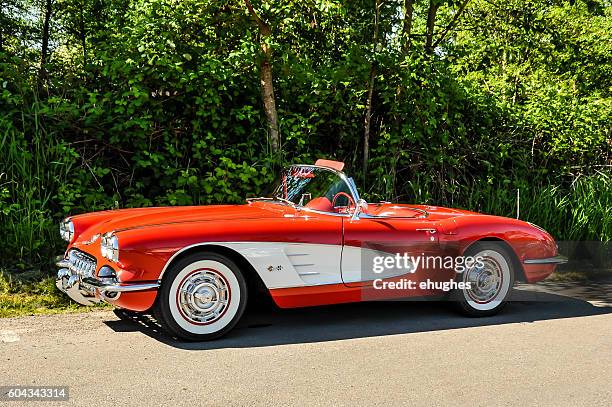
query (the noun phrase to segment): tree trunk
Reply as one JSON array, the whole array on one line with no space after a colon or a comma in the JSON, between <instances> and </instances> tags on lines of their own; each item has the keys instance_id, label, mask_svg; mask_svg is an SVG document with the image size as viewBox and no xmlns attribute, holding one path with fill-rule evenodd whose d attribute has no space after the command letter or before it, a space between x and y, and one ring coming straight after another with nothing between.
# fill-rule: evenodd
<instances>
[{"instance_id":1,"label":"tree trunk","mask_svg":"<svg viewBox=\"0 0 612 407\"><path fill-rule=\"evenodd\" d=\"M400 36L402 55L403 59L399 62L401 64L410 51L411 45L411 34L413 18L413 12L414 0L405 0L404 5L404 18L402 28L401 38ZM396 92L396 103L400 104L403 91L403 86L400 77L400 82L398 85ZM401 119L398 114L395 119L395 126L398 131L401 124Z\"/></svg>"},{"instance_id":2,"label":"tree trunk","mask_svg":"<svg viewBox=\"0 0 612 407\"><path fill-rule=\"evenodd\" d=\"M272 151L276 153L280 150L280 136L278 124L278 119L275 101L273 84L272 59L272 51L270 46L266 43L265 39L271 36L271 30L269 25L261 19L255 11L249 0L245 0L245 4L252 17L258 26L261 37L262 60L260 64L260 79L262 100L267 121L270 144Z\"/></svg>"},{"instance_id":3,"label":"tree trunk","mask_svg":"<svg viewBox=\"0 0 612 407\"><path fill-rule=\"evenodd\" d=\"M364 129L363 152L363 166L364 188L365 190L366 183L368 166L369 154L369 144L371 124L372 111L373 95L376 73L376 69L375 65L372 65L370 72L368 90L366 105L366 111L364 121Z\"/></svg>"},{"instance_id":4,"label":"tree trunk","mask_svg":"<svg viewBox=\"0 0 612 407\"><path fill-rule=\"evenodd\" d=\"M425 50L426 54L431 55L433 52L433 38L437 11L439 7L438 0L430 0L427 16L426 29L426 35Z\"/></svg>"},{"instance_id":5,"label":"tree trunk","mask_svg":"<svg viewBox=\"0 0 612 407\"><path fill-rule=\"evenodd\" d=\"M413 12L414 0L404 0L404 18L403 22L401 39L402 49L402 54L405 58L411 46L411 33L413 18Z\"/></svg>"},{"instance_id":6,"label":"tree trunk","mask_svg":"<svg viewBox=\"0 0 612 407\"><path fill-rule=\"evenodd\" d=\"M270 59L270 51L263 51L265 56L261 63L260 76L262 99L267 120L271 147L273 152L278 152L280 148L280 135L278 125L278 119L274 95L272 67ZM268 46L262 45L262 49L270 48Z\"/></svg>"},{"instance_id":7,"label":"tree trunk","mask_svg":"<svg viewBox=\"0 0 612 407\"><path fill-rule=\"evenodd\" d=\"M44 11L42 33L41 56L40 66L39 73L39 83L41 83L45 80L46 76L46 65L48 61L49 57L49 50L50 28L50 22L52 14L52 0L46 0L44 4Z\"/></svg>"},{"instance_id":8,"label":"tree trunk","mask_svg":"<svg viewBox=\"0 0 612 407\"><path fill-rule=\"evenodd\" d=\"M400 39L401 43L402 59L399 64L403 63L411 48L411 35L413 19L414 0L404 0L404 17L402 27L402 31ZM396 107L396 112L393 125L397 134L401 136L401 132L403 123L403 119L401 113L401 105L402 103L404 90L401 75L396 90L396 95L395 99ZM395 165L397 159L393 161L391 172L394 186L395 184L395 178L396 170ZM399 70L403 69L400 66Z\"/></svg>"},{"instance_id":9,"label":"tree trunk","mask_svg":"<svg viewBox=\"0 0 612 407\"><path fill-rule=\"evenodd\" d=\"M373 103L374 88L376 73L376 63L374 60L371 66L369 79L364 122L363 156L363 179L364 191L366 188L366 183L368 167L369 153L369 144ZM378 44L379 31L380 9L383 0L375 0L375 15L373 41L373 52L376 56Z\"/></svg>"},{"instance_id":10,"label":"tree trunk","mask_svg":"<svg viewBox=\"0 0 612 407\"><path fill-rule=\"evenodd\" d=\"M86 35L86 30L84 14L85 12L84 10L86 6L85 1L82 1L80 7L81 5L80 14L80 26L79 28L80 32L79 34L82 47L83 55L83 69L85 70L87 63L87 58Z\"/></svg>"}]
</instances>

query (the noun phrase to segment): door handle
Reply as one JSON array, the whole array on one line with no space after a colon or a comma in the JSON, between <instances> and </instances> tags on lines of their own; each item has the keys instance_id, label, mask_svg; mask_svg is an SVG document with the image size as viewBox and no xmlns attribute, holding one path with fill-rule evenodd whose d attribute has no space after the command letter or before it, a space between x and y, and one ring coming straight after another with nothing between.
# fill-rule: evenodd
<instances>
[{"instance_id":1,"label":"door handle","mask_svg":"<svg viewBox=\"0 0 612 407\"><path fill-rule=\"evenodd\" d=\"M416 231L425 231L430 233L433 234L437 232L437 230L432 228L417 228Z\"/></svg>"}]
</instances>

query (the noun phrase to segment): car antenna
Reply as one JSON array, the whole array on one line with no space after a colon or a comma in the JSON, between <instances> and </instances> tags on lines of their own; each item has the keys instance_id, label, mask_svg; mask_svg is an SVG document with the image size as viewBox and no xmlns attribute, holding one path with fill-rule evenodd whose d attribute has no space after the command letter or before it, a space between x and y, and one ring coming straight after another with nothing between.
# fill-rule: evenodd
<instances>
[{"instance_id":1,"label":"car antenna","mask_svg":"<svg viewBox=\"0 0 612 407\"><path fill-rule=\"evenodd\" d=\"M517 189L516 210L516 219L519 219L520 213L520 189L521 188Z\"/></svg>"}]
</instances>

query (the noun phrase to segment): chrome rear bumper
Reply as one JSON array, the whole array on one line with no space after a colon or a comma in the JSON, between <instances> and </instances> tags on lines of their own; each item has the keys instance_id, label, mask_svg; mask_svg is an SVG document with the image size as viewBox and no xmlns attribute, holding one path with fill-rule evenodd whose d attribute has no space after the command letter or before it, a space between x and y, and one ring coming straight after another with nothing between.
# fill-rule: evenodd
<instances>
[{"instance_id":1,"label":"chrome rear bumper","mask_svg":"<svg viewBox=\"0 0 612 407\"><path fill-rule=\"evenodd\" d=\"M537 264L541 265L560 264L567 263L568 259L567 257L561 255L557 255L557 256L547 258L533 259L526 259L522 262L525 264Z\"/></svg>"},{"instance_id":2,"label":"chrome rear bumper","mask_svg":"<svg viewBox=\"0 0 612 407\"><path fill-rule=\"evenodd\" d=\"M91 266L88 263L84 268L82 258L85 256L78 256L78 262L74 261L75 256L68 256L68 258L62 259L56 263L60 269L57 274L56 283L57 288L68 295L71 299L80 304L89 306L103 301L111 303L120 297L120 293L150 290L159 288L159 283L135 283L125 284L121 283L114 278L107 278L101 279L95 276ZM93 268L95 271L95 262Z\"/></svg>"}]
</instances>

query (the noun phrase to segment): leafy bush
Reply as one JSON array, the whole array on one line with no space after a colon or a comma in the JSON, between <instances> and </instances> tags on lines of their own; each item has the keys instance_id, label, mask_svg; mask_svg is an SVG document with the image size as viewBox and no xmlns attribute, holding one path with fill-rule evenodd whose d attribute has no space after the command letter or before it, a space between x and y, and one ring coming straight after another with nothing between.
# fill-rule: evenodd
<instances>
[{"instance_id":1,"label":"leafy bush","mask_svg":"<svg viewBox=\"0 0 612 407\"><path fill-rule=\"evenodd\" d=\"M75 3L67 0L54 16L50 56L41 64L41 26L29 16L46 14L11 11L0 18L0 171L0 264L13 271L47 266L63 246L57 234L57 222L67 214L121 207L241 202L245 196L261 194L284 162L311 162L320 157L344 160L366 198L457 206L493 214L514 216L517 189L521 189L521 217L549 229L559 239L609 240L612 234L609 210L612 106L611 8L602 1L576 2L471 1L452 32L430 53L423 40L428 4L416 4L409 48L398 32L406 17L395 2L383 2L377 19L373 1L336 2L252 2L271 27L272 34L263 40L242 2L149 0ZM282 145L280 153L271 150L261 98L260 70L262 41L271 47L275 94ZM457 2L440 2L435 33L455 19ZM372 90L369 159L364 164L364 121L370 86ZM41 4L14 0L26 11ZM375 20L380 32L374 44Z\"/></svg>"}]
</instances>

